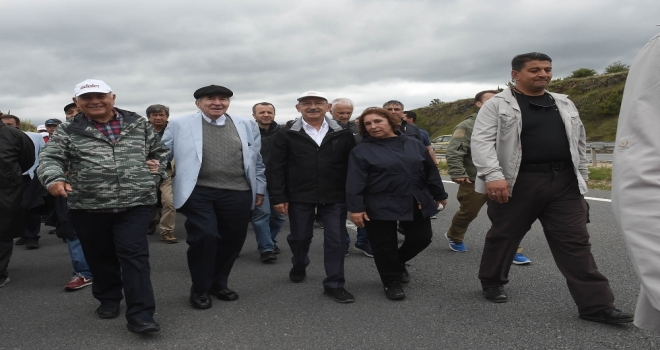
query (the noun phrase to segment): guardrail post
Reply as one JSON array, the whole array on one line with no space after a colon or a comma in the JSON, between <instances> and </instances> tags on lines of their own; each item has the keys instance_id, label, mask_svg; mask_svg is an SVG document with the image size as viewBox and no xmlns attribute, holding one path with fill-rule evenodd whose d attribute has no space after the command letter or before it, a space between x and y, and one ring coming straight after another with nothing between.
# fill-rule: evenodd
<instances>
[{"instance_id":1,"label":"guardrail post","mask_svg":"<svg viewBox=\"0 0 660 350\"><path fill-rule=\"evenodd\" d=\"M597 157L595 148L592 144L591 146L592 164L592 166L596 166L597 162Z\"/></svg>"}]
</instances>

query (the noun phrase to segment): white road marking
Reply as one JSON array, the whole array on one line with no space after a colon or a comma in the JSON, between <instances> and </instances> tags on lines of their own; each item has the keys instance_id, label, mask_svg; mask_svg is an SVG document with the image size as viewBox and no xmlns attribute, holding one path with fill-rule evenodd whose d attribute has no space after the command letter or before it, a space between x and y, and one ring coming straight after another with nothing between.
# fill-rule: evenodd
<instances>
[{"instance_id":1,"label":"white road marking","mask_svg":"<svg viewBox=\"0 0 660 350\"><path fill-rule=\"evenodd\" d=\"M611 199L602 198L592 197L583 197L588 200L607 202L611 202ZM444 184L445 183L453 184L458 185L452 181L442 180Z\"/></svg>"}]
</instances>

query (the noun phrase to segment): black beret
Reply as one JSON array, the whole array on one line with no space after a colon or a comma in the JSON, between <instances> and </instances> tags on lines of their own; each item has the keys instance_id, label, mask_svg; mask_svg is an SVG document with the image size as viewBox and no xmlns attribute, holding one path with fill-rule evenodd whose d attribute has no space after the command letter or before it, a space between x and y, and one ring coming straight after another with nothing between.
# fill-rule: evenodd
<instances>
[{"instance_id":1,"label":"black beret","mask_svg":"<svg viewBox=\"0 0 660 350\"><path fill-rule=\"evenodd\" d=\"M193 95L196 100L204 96L219 95L223 95L229 97L233 97L233 92L229 89L225 87L216 85L208 85L210 86L203 87L196 90Z\"/></svg>"},{"instance_id":2,"label":"black beret","mask_svg":"<svg viewBox=\"0 0 660 350\"><path fill-rule=\"evenodd\" d=\"M76 107L76 104L74 103L71 103L67 104L64 108L64 112L66 112L69 108Z\"/></svg>"},{"instance_id":3,"label":"black beret","mask_svg":"<svg viewBox=\"0 0 660 350\"><path fill-rule=\"evenodd\" d=\"M46 120L45 124L43 125L58 125L62 123L59 119L53 119L55 118Z\"/></svg>"}]
</instances>

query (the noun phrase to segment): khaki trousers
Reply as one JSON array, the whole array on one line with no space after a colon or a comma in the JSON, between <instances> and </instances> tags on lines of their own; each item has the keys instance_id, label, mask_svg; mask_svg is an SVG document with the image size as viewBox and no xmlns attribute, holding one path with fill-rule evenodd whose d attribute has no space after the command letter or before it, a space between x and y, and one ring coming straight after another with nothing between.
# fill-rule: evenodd
<instances>
[{"instance_id":1,"label":"khaki trousers","mask_svg":"<svg viewBox=\"0 0 660 350\"><path fill-rule=\"evenodd\" d=\"M154 206L154 210L150 226L150 232L155 231L156 226L160 223L161 235L169 233L173 233L175 226L175 216L176 212L173 201L172 180L171 173L170 175L166 180L162 181L159 188L160 200L162 207Z\"/></svg>"},{"instance_id":2,"label":"khaki trousers","mask_svg":"<svg viewBox=\"0 0 660 350\"><path fill-rule=\"evenodd\" d=\"M447 236L456 243L461 243L464 239L469 225L478 215L481 209L488 199L487 195L476 192L474 183L468 184L459 184L459 188L457 194L457 199L461 206L452 219L452 223L448 231Z\"/></svg>"}]
</instances>

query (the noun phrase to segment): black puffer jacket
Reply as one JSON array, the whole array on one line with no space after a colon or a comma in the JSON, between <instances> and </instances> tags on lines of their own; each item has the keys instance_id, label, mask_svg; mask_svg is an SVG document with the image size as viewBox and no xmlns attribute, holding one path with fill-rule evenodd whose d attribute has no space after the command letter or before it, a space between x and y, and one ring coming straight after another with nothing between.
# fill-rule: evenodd
<instances>
[{"instance_id":1,"label":"black puffer jacket","mask_svg":"<svg viewBox=\"0 0 660 350\"><path fill-rule=\"evenodd\" d=\"M22 178L22 174L31 168L35 162L35 146L29 137L23 132L11 126L5 125L0 119L0 240L9 240L22 236L24 229L24 218L25 210L21 208L22 197L24 188Z\"/></svg>"},{"instance_id":2,"label":"black puffer jacket","mask_svg":"<svg viewBox=\"0 0 660 350\"><path fill-rule=\"evenodd\" d=\"M272 205L288 202L319 203L344 203L346 199L345 188L349 154L356 144L352 133L348 130L343 128L335 121L326 117L329 129L320 146L304 131L300 118L285 126L273 136L270 145L270 158L266 172L269 191Z\"/></svg>"},{"instance_id":3,"label":"black puffer jacket","mask_svg":"<svg viewBox=\"0 0 660 350\"><path fill-rule=\"evenodd\" d=\"M445 191L437 168L423 144L417 140L405 135L398 135L397 137L378 139L367 137L352 151L349 161L349 170L346 190L348 210L352 212L366 212L371 220L413 221L413 203L421 205L422 213L425 218L435 215L438 211L435 201L447 199L448 195Z\"/></svg>"}]
</instances>

